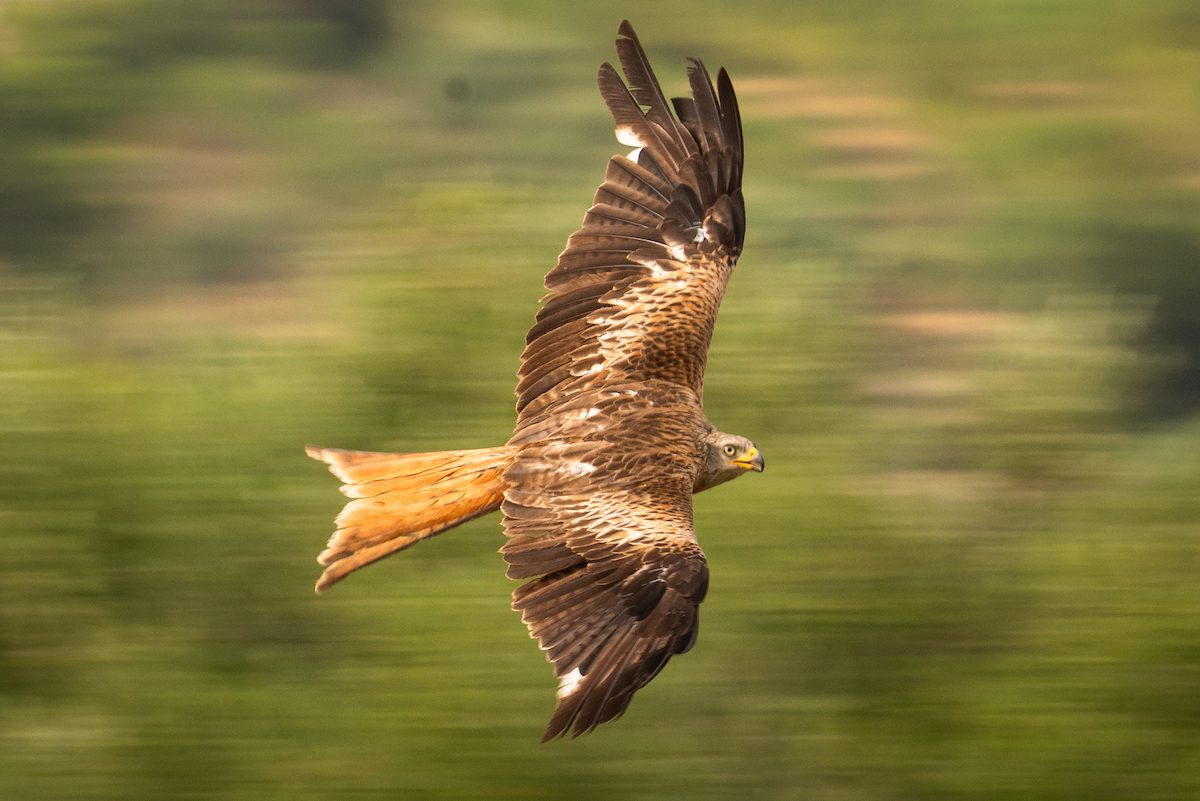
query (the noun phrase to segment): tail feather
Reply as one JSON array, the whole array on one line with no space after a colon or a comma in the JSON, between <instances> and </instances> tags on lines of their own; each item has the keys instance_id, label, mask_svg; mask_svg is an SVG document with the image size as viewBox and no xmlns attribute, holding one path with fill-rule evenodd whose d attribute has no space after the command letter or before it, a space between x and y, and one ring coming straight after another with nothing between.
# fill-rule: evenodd
<instances>
[{"instance_id":1,"label":"tail feather","mask_svg":"<svg viewBox=\"0 0 1200 801\"><path fill-rule=\"evenodd\" d=\"M310 457L326 463L332 473L344 483L340 491L351 499L335 520L337 528L317 561L327 567L315 586L318 593L333 585L351 572L459 524L497 509L503 498L503 473L510 463L514 449L506 446L483 449L410 454L365 452L309 446L305 451Z\"/></svg>"}]
</instances>

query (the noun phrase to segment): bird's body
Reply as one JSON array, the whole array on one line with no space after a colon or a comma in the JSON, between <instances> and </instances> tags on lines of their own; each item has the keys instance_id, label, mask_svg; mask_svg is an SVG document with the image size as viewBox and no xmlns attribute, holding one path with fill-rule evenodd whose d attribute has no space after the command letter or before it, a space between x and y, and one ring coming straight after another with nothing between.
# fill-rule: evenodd
<instances>
[{"instance_id":1,"label":"bird's body","mask_svg":"<svg viewBox=\"0 0 1200 801\"><path fill-rule=\"evenodd\" d=\"M527 338L517 388L517 424L509 442L496 448L422 454L389 454L310 448L309 455L328 463L351 499L337 519L337 530L318 560L327 567L316 587L321 591L352 571L468 520L501 508L507 540L502 549L510 578L527 580L514 594L513 604L549 658L560 681L556 709L544 737L585 732L623 712L634 692L654 677L672 655L691 648L697 633L697 609L707 590L708 568L693 528L691 495L764 465L750 440L717 431L702 411L703 374L715 316L743 243L742 133L732 86L722 69L715 90L703 66L694 60L688 70L693 97L675 100L673 115L630 25L622 22L617 46L628 87L608 63L601 67L598 85L616 120L618 140L637 149L629 156L614 156L588 213L546 279L547 295Z\"/></svg>"}]
</instances>

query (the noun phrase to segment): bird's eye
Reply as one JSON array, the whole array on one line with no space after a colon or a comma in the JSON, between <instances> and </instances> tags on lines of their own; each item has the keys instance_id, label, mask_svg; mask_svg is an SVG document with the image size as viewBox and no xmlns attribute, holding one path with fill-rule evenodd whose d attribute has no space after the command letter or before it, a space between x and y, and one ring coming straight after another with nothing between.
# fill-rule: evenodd
<instances>
[{"instance_id":1,"label":"bird's eye","mask_svg":"<svg viewBox=\"0 0 1200 801\"><path fill-rule=\"evenodd\" d=\"M724 453L728 456L733 456L736 452L736 448L733 444L728 444L723 447Z\"/></svg>"}]
</instances>

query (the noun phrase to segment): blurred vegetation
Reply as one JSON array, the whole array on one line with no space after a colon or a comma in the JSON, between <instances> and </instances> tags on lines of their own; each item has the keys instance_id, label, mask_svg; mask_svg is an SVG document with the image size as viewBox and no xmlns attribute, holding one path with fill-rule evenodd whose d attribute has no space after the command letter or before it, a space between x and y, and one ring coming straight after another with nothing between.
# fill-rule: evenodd
<instances>
[{"instance_id":1,"label":"blurred vegetation","mask_svg":"<svg viewBox=\"0 0 1200 801\"><path fill-rule=\"evenodd\" d=\"M447 798L1193 799L1200 796L1200 205L1200 14L1185 0L1001 2L672 2L655 5L307 0L19 0L0 6L0 468L0 790L5 798ZM748 139L748 248L725 302L706 380L709 417L761 444L771 470L696 499L697 524L714 572L700 643L638 696L626 718L572 744L536 745L552 703L552 674L508 607L497 519L488 518L356 576L319 600L309 590L339 497L304 443L404 451L487 445L507 437L518 352L546 271L581 215L615 145L592 79L623 15L632 17L669 92L683 89L683 56L729 66L740 94Z\"/></svg>"}]
</instances>

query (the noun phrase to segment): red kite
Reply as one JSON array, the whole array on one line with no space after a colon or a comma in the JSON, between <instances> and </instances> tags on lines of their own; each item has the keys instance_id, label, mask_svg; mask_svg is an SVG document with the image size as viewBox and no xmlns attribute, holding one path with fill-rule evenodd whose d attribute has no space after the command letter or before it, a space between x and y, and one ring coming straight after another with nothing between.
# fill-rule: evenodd
<instances>
[{"instance_id":1,"label":"red kite","mask_svg":"<svg viewBox=\"0 0 1200 801\"><path fill-rule=\"evenodd\" d=\"M557 704L543 739L586 732L624 712L634 693L697 639L699 606L708 588L708 568L694 531L691 495L752 471L763 471L764 460L750 439L717 431L703 412L701 384L718 306L744 242L743 136L733 87L723 68L714 85L701 61L689 61L690 96L667 102L631 25L623 21L616 44L625 82L608 62L599 69L598 86L615 120L617 141L637 149L611 159L591 207L544 281L548 292L527 337L519 373L516 430L504 446L474 450L400 454L309 448L308 455L327 463L351 500L336 519L337 528L318 560L326 568L315 588L322 591L359 568L483 514L501 509L507 540L502 549L509 578L526 581L515 591L513 605L552 663L559 680Z\"/></svg>"}]
</instances>

